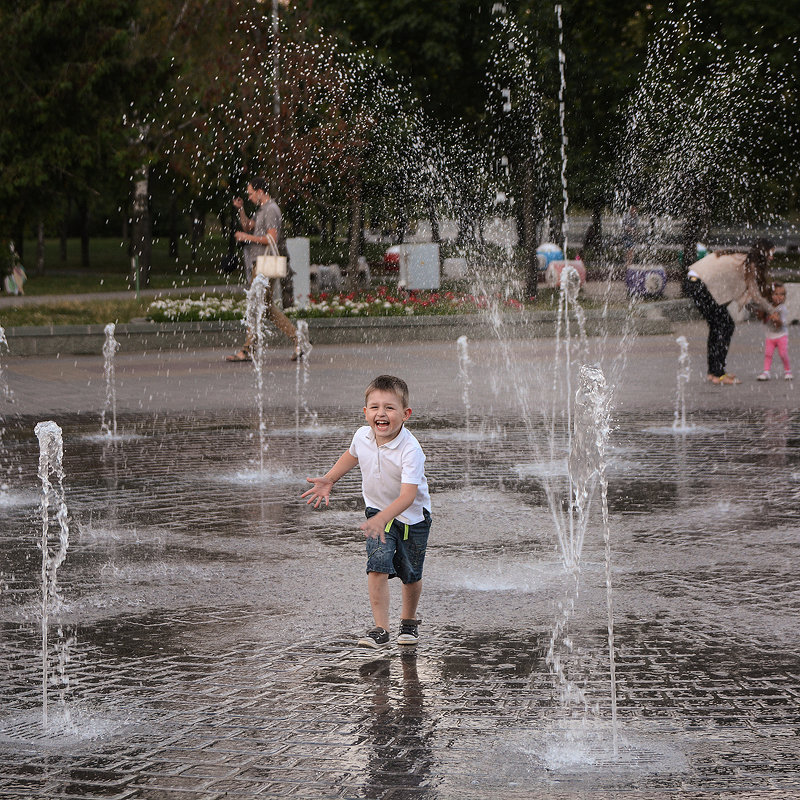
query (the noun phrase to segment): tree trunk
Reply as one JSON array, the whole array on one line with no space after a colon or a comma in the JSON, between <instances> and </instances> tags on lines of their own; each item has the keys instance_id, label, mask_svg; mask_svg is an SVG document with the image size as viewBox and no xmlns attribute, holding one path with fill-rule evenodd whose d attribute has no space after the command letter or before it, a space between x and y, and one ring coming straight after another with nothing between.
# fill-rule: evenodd
<instances>
[{"instance_id":1,"label":"tree trunk","mask_svg":"<svg viewBox=\"0 0 800 800\"><path fill-rule=\"evenodd\" d=\"M128 254L129 258L133 254L132 242L130 235L130 202L125 202L124 211L122 219L122 225L121 236L122 240L128 242Z\"/></svg>"},{"instance_id":2,"label":"tree trunk","mask_svg":"<svg viewBox=\"0 0 800 800\"><path fill-rule=\"evenodd\" d=\"M430 204L428 210L428 216L431 228L431 239L433 243L440 244L441 242L440 229L436 210L432 203Z\"/></svg>"},{"instance_id":3,"label":"tree trunk","mask_svg":"<svg viewBox=\"0 0 800 800\"><path fill-rule=\"evenodd\" d=\"M134 190L132 206L131 232L132 252L133 259L131 267L130 282L134 287L137 281L136 266L138 261L138 281L140 287L149 285L152 250L152 232L149 208L149 166L144 163L134 177Z\"/></svg>"},{"instance_id":4,"label":"tree trunk","mask_svg":"<svg viewBox=\"0 0 800 800\"><path fill-rule=\"evenodd\" d=\"M350 201L350 222L347 276L347 288L348 292L358 291L358 260L362 253L363 221L363 202L361 194L362 187L360 179L356 178L353 185Z\"/></svg>"},{"instance_id":5,"label":"tree trunk","mask_svg":"<svg viewBox=\"0 0 800 800\"><path fill-rule=\"evenodd\" d=\"M191 265L195 264L200 243L204 235L204 217L198 207L197 201L192 201L191 208L191 234L190 238L191 260Z\"/></svg>"},{"instance_id":6,"label":"tree trunk","mask_svg":"<svg viewBox=\"0 0 800 800\"><path fill-rule=\"evenodd\" d=\"M80 212L80 217L81 261L82 267L88 269L90 265L89 242L89 209L88 200L84 198L80 202L79 206Z\"/></svg>"},{"instance_id":7,"label":"tree trunk","mask_svg":"<svg viewBox=\"0 0 800 800\"><path fill-rule=\"evenodd\" d=\"M44 249L45 245L45 232L44 221L40 219L37 225L37 243L36 266L36 275L44 275L45 269L45 253Z\"/></svg>"},{"instance_id":8,"label":"tree trunk","mask_svg":"<svg viewBox=\"0 0 800 800\"><path fill-rule=\"evenodd\" d=\"M15 226L15 232L13 238L15 249L20 259L24 261L24 224L21 218L19 218Z\"/></svg>"},{"instance_id":9,"label":"tree trunk","mask_svg":"<svg viewBox=\"0 0 800 800\"><path fill-rule=\"evenodd\" d=\"M682 248L682 266L684 275L696 260L697 254L697 244L700 238L700 232L701 222L699 210L696 206L692 206L687 209L681 238Z\"/></svg>"},{"instance_id":10,"label":"tree trunk","mask_svg":"<svg viewBox=\"0 0 800 800\"><path fill-rule=\"evenodd\" d=\"M319 213L319 223L320 243L326 243L328 238L328 211L323 206Z\"/></svg>"},{"instance_id":11,"label":"tree trunk","mask_svg":"<svg viewBox=\"0 0 800 800\"><path fill-rule=\"evenodd\" d=\"M597 206L593 209L591 220L584 236L583 246L581 252L581 258L587 266L593 263L599 259L602 253L602 208Z\"/></svg>"},{"instance_id":12,"label":"tree trunk","mask_svg":"<svg viewBox=\"0 0 800 800\"><path fill-rule=\"evenodd\" d=\"M169 256L174 259L178 260L179 250L178 215L177 204L177 198L174 191L170 198L170 204L169 208L170 220Z\"/></svg>"},{"instance_id":13,"label":"tree trunk","mask_svg":"<svg viewBox=\"0 0 800 800\"><path fill-rule=\"evenodd\" d=\"M70 195L67 195L66 200L66 207L60 231L60 260L63 265L67 260L67 243L69 232L69 226L71 207L71 199Z\"/></svg>"},{"instance_id":14,"label":"tree trunk","mask_svg":"<svg viewBox=\"0 0 800 800\"><path fill-rule=\"evenodd\" d=\"M523 217L524 238L523 247L526 271L526 281L525 294L526 298L535 298L538 294L538 261L536 253L537 245L537 238L536 234L538 223L536 212L535 195L534 164L529 158L524 165Z\"/></svg>"}]
</instances>

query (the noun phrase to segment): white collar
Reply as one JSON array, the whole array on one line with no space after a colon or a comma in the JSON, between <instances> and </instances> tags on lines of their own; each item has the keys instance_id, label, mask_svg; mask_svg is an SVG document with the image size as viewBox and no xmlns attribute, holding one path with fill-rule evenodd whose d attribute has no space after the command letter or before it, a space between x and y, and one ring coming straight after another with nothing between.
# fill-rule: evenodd
<instances>
[{"instance_id":1,"label":"white collar","mask_svg":"<svg viewBox=\"0 0 800 800\"><path fill-rule=\"evenodd\" d=\"M381 447L393 449L399 445L401 438L404 438L407 433L404 423L403 425L398 433L392 440L381 445L377 444L376 438L373 430L369 427L368 437L375 443L377 447Z\"/></svg>"}]
</instances>

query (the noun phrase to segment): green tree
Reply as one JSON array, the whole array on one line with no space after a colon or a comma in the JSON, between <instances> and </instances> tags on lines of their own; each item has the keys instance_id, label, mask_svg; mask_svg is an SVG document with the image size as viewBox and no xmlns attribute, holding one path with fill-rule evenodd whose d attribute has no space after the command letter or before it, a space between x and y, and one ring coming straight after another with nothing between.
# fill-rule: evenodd
<instances>
[{"instance_id":1,"label":"green tree","mask_svg":"<svg viewBox=\"0 0 800 800\"><path fill-rule=\"evenodd\" d=\"M208 115L227 94L230 80L238 59L238 53L231 50L242 7L238 0L140 0L131 49L131 62L140 78L131 99L129 112L126 117L127 141L124 160L133 184L131 202L132 254L137 258L140 281L149 282L152 233L151 212L151 174L155 167L168 166L189 184L191 194L198 186L186 160L183 140L192 141L190 133L202 124Z\"/></svg>"},{"instance_id":2,"label":"green tree","mask_svg":"<svg viewBox=\"0 0 800 800\"><path fill-rule=\"evenodd\" d=\"M328 33L341 37L356 52L367 51L405 80L426 111L440 121L450 123L454 118L462 118L474 123L484 118L486 108L485 76L489 47L487 34L491 18L491 3L476 4L473 0L439 0L435 3L418 0L316 0L311 3L311 15Z\"/></svg>"},{"instance_id":3,"label":"green tree","mask_svg":"<svg viewBox=\"0 0 800 800\"><path fill-rule=\"evenodd\" d=\"M19 236L27 221L39 220L44 213L52 224L56 210L54 200L69 195L86 209L99 191L119 149L123 146L123 131L120 123L131 76L126 58L133 2L106 3L101 0L70 0L62 3L9 1L0 6L0 79L4 87L4 106L0 121L0 234Z\"/></svg>"},{"instance_id":4,"label":"green tree","mask_svg":"<svg viewBox=\"0 0 800 800\"><path fill-rule=\"evenodd\" d=\"M628 107L631 124L620 151L621 177L619 184L622 195L642 203L652 214L684 218L683 251L691 256L700 237L707 235L712 221L725 219L746 222L764 221L777 208L764 204L763 186L782 174L789 182L797 159L777 158L779 149L772 133L792 130L789 86L787 73L774 69L767 54L751 46L739 48L708 30L708 19L684 13L665 18L657 34L651 38L644 67Z\"/></svg>"}]
</instances>

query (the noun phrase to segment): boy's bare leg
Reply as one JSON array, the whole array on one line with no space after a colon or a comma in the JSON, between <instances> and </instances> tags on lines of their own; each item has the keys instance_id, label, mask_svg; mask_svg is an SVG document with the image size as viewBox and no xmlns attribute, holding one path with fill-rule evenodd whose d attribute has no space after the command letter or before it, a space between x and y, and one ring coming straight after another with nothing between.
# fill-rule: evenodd
<instances>
[{"instance_id":1,"label":"boy's bare leg","mask_svg":"<svg viewBox=\"0 0 800 800\"><path fill-rule=\"evenodd\" d=\"M422 580L416 582L402 585L402 596L401 619L416 619L417 609L422 587Z\"/></svg>"},{"instance_id":2,"label":"boy's bare leg","mask_svg":"<svg viewBox=\"0 0 800 800\"><path fill-rule=\"evenodd\" d=\"M368 592L374 620L376 626L380 627L387 631L389 630L389 601L390 599L388 581L388 576L386 573L368 572Z\"/></svg>"}]
</instances>

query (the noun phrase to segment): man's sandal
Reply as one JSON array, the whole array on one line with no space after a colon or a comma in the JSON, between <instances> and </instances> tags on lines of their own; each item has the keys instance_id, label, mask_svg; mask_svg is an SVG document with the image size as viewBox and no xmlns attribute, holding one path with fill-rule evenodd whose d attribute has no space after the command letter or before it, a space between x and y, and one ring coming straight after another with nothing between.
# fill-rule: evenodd
<instances>
[{"instance_id":1,"label":"man's sandal","mask_svg":"<svg viewBox=\"0 0 800 800\"><path fill-rule=\"evenodd\" d=\"M735 375L724 374L721 376L712 378L712 383L716 385L734 385L742 383Z\"/></svg>"},{"instance_id":2,"label":"man's sandal","mask_svg":"<svg viewBox=\"0 0 800 800\"><path fill-rule=\"evenodd\" d=\"M226 362L249 362L252 360L249 352L243 349L241 349L235 353L226 357Z\"/></svg>"}]
</instances>

